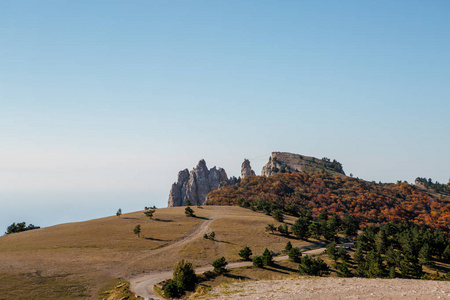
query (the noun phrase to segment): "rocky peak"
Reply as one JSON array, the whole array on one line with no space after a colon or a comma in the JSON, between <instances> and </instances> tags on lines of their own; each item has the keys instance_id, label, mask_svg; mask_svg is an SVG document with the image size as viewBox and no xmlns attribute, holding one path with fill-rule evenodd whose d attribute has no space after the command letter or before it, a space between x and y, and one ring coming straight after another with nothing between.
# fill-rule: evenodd
<instances>
[{"instance_id":1,"label":"rocky peak","mask_svg":"<svg viewBox=\"0 0 450 300\"><path fill-rule=\"evenodd\" d=\"M253 171L251 167L250 162L248 159L244 159L244 161L241 166L241 177L243 178L251 176L255 176L256 175L254 171Z\"/></svg>"},{"instance_id":2,"label":"rocky peak","mask_svg":"<svg viewBox=\"0 0 450 300\"><path fill-rule=\"evenodd\" d=\"M189 172L187 168L179 172L177 181L173 184L169 194L168 205L169 207L176 206L184 206L188 198L193 205L200 204L204 204L208 193L219 188L220 184L227 181L228 179L227 175L224 169L214 167L208 170L206 163L203 159Z\"/></svg>"},{"instance_id":3,"label":"rocky peak","mask_svg":"<svg viewBox=\"0 0 450 300\"><path fill-rule=\"evenodd\" d=\"M318 158L306 156L285 152L272 152L271 157L269 157L269 162L262 168L261 176L270 176L276 173L281 172L306 172L310 173L317 172L323 172L333 174L345 175L341 164L335 160L332 161L327 158L318 159Z\"/></svg>"}]
</instances>

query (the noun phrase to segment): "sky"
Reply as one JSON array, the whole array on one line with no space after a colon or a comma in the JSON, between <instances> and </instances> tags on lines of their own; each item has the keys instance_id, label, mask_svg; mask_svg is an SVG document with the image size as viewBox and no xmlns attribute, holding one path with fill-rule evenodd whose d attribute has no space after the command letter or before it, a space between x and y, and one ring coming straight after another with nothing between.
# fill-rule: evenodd
<instances>
[{"instance_id":1,"label":"sky","mask_svg":"<svg viewBox=\"0 0 450 300\"><path fill-rule=\"evenodd\" d=\"M318 157L329 157L342 163L346 173L370 181L395 182L402 179L411 182L420 175L446 184L450 176L450 3L445 1L99 1L0 1L0 232L14 221L44 226L114 215L119 207L125 212L141 210L146 206L166 207L171 184L176 181L178 170L192 169L200 159L205 159L208 167L223 167L229 176L239 176L241 162L247 157L258 175L272 151L283 151Z\"/></svg>"}]
</instances>

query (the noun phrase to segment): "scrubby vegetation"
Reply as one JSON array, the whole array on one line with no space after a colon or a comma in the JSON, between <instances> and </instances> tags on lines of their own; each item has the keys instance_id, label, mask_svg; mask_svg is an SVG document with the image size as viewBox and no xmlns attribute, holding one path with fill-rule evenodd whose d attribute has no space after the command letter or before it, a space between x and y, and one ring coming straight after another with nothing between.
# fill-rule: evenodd
<instances>
[{"instance_id":1,"label":"scrubby vegetation","mask_svg":"<svg viewBox=\"0 0 450 300\"><path fill-rule=\"evenodd\" d=\"M36 226L35 226L32 224L26 225L26 222L21 222L19 223L14 223L7 227L6 232L6 234L16 233L26 231L41 228Z\"/></svg>"},{"instance_id":2,"label":"scrubby vegetation","mask_svg":"<svg viewBox=\"0 0 450 300\"><path fill-rule=\"evenodd\" d=\"M181 260L177 265L174 270L173 275L173 279L167 282L164 287L164 296L171 298L177 298L185 294L186 291L191 291L195 290L195 288L197 281L197 277L195 273L194 269L191 263Z\"/></svg>"},{"instance_id":3,"label":"scrubby vegetation","mask_svg":"<svg viewBox=\"0 0 450 300\"><path fill-rule=\"evenodd\" d=\"M419 189L405 182L394 184L385 184L370 182L350 177L316 173L311 174L295 172L291 173L282 173L267 177L255 176L244 178L240 183L211 192L208 196L208 205L237 205L261 212L279 218L278 210L296 216L300 216L300 208L305 208L311 211L312 217L317 218L322 212L335 213L342 219L346 213L356 218L363 227L390 222L407 222L412 224L441 230L447 234L450 234L450 204L436 199ZM304 225L300 223L296 227ZM315 228L310 231L314 232Z\"/></svg>"},{"instance_id":4,"label":"scrubby vegetation","mask_svg":"<svg viewBox=\"0 0 450 300\"><path fill-rule=\"evenodd\" d=\"M432 182L434 181L430 178L425 178L417 177L415 181L416 184L422 185L426 188L425 189L433 191L440 194L450 195L450 181L449 184L442 184L438 182Z\"/></svg>"}]
</instances>

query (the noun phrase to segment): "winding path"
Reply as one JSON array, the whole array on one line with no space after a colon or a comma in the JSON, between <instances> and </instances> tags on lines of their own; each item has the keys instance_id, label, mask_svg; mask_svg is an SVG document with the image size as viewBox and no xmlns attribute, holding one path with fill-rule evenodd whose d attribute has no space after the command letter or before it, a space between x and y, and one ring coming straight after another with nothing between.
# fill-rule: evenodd
<instances>
[{"instance_id":1,"label":"winding path","mask_svg":"<svg viewBox=\"0 0 450 300\"><path fill-rule=\"evenodd\" d=\"M173 274L173 271L156 271L143 275L137 276L130 278L130 288L133 293L146 299L160 299L160 296L153 291L153 286L160 282L171 278ZM167 250L174 247L179 247L192 241L199 237L203 236L209 229L209 224L216 218L213 217L203 222L195 229L190 233L182 238L168 245L151 251L153 254ZM234 262L227 265L227 269L249 266L253 265L251 261L246 261L244 262ZM309 250L301 253L306 255L321 254L326 248L319 248L317 249ZM195 273L201 273L213 270L213 267L210 265L208 266L199 267L195 269ZM288 255L282 256L274 257L274 261L288 260ZM353 246L353 243L345 243L338 246L345 247Z\"/></svg>"}]
</instances>

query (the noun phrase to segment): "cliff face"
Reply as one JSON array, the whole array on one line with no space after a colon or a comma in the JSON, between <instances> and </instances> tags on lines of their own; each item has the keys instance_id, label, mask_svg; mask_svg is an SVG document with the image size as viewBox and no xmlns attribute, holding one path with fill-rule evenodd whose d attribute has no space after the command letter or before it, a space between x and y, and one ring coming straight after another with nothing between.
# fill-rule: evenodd
<instances>
[{"instance_id":1,"label":"cliff face","mask_svg":"<svg viewBox=\"0 0 450 300\"><path fill-rule=\"evenodd\" d=\"M178 206L184 206L188 198L192 205L200 204L204 204L207 194L212 191L218 189L220 184L227 181L228 179L227 175L224 169L214 167L208 170L206 163L202 158L194 169L189 172L187 168L179 172L177 182L173 184L169 194L168 205L169 207Z\"/></svg>"},{"instance_id":2,"label":"cliff face","mask_svg":"<svg viewBox=\"0 0 450 300\"><path fill-rule=\"evenodd\" d=\"M243 178L251 176L255 176L255 172L253 171L251 167L250 162L248 159L245 159L241 166L241 178Z\"/></svg>"},{"instance_id":3,"label":"cliff face","mask_svg":"<svg viewBox=\"0 0 450 300\"><path fill-rule=\"evenodd\" d=\"M342 168L342 165L335 160L331 161L328 159L320 159L312 157L304 156L297 154L290 153L284 152L272 152L271 158L269 156L269 162L262 168L261 176L269 176L279 172L306 172L310 173L315 172L324 172L332 174L337 174L346 175Z\"/></svg>"}]
</instances>

